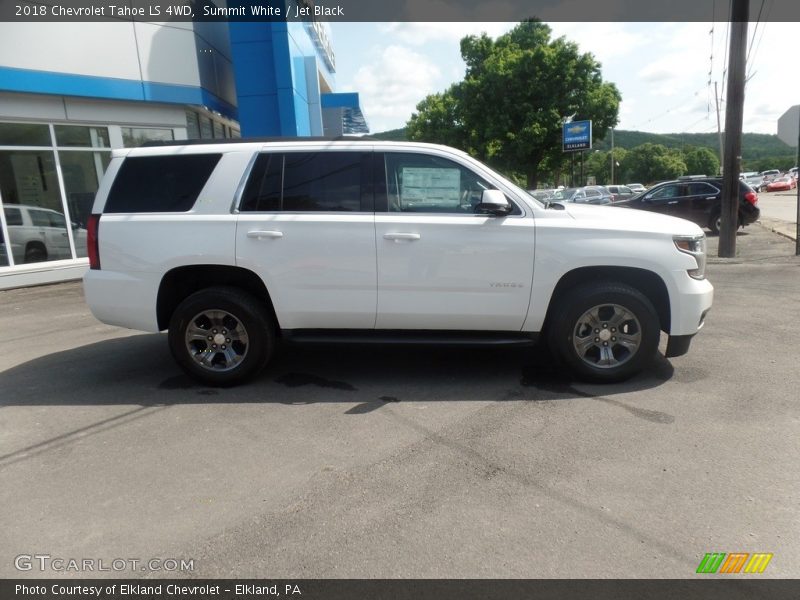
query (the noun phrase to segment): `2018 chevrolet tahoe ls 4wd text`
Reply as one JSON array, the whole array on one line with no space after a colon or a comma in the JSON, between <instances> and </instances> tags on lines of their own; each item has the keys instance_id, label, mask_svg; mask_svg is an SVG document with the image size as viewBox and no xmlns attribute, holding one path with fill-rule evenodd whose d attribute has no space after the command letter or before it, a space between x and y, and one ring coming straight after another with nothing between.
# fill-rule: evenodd
<instances>
[{"instance_id":1,"label":"2018 chevrolet tahoe ls 4wd text","mask_svg":"<svg viewBox=\"0 0 800 600\"><path fill-rule=\"evenodd\" d=\"M362 139L304 139L201 143L179 142L115 151L96 197L89 225L90 268L84 280L87 301L96 318L106 323L151 332L167 331L171 353L186 372L208 385L232 385L252 376L267 364L279 338L306 341L521 343L545 337L554 354L582 379L620 381L646 368L657 353L661 329L669 335L666 356L684 355L712 304L713 288L705 278L706 247L704 233L689 221L638 211L598 206L543 204L504 177L460 151L443 146Z\"/></svg>"}]
</instances>

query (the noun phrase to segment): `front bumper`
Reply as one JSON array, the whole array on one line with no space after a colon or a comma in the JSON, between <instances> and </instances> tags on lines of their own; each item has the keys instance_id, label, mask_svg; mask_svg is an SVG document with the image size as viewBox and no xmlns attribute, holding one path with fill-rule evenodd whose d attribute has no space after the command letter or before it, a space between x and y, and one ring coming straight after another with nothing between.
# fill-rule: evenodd
<instances>
[{"instance_id":1,"label":"front bumper","mask_svg":"<svg viewBox=\"0 0 800 600\"><path fill-rule=\"evenodd\" d=\"M677 289L671 295L671 319L669 337L693 336L702 328L707 314L713 304L713 287L707 279L699 280L691 278L685 271L676 275L675 281Z\"/></svg>"}]
</instances>

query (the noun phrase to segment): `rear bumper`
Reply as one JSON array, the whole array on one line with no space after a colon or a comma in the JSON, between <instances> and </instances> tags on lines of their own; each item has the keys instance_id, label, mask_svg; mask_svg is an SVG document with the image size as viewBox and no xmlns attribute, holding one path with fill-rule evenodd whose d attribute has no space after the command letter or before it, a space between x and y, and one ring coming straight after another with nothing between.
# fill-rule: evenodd
<instances>
[{"instance_id":1,"label":"rear bumper","mask_svg":"<svg viewBox=\"0 0 800 600\"><path fill-rule=\"evenodd\" d=\"M92 313L99 321L109 324L143 331L158 332L156 313L157 287L148 274L138 273L133 276L112 271L96 270L89 270L84 276L83 282L86 301Z\"/></svg>"},{"instance_id":2,"label":"rear bumper","mask_svg":"<svg viewBox=\"0 0 800 600\"><path fill-rule=\"evenodd\" d=\"M745 204L740 211L740 215L741 221L739 225L743 226L751 224L758 220L760 216L760 210L758 207L748 203Z\"/></svg>"}]
</instances>

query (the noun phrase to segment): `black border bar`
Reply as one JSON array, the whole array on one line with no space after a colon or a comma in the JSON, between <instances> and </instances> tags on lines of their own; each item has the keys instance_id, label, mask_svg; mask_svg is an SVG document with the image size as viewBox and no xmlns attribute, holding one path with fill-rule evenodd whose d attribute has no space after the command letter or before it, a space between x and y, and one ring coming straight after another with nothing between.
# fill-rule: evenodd
<instances>
[{"instance_id":1,"label":"black border bar","mask_svg":"<svg viewBox=\"0 0 800 600\"><path fill-rule=\"evenodd\" d=\"M574 599L581 600L653 600L670 599L693 600L795 600L800 594L800 580L761 579L757 574L756 575L715 576L686 580L663 579L633 580L543 580L399 579L272 579L256 580L128 579L28 579L0 580L0 597L4 600L86 600L92 598L102 600L270 600L276 598L306 600L500 600L523 599L548 600Z\"/></svg>"},{"instance_id":2,"label":"black border bar","mask_svg":"<svg viewBox=\"0 0 800 600\"><path fill-rule=\"evenodd\" d=\"M0 0L0 22L92 22L117 21L170 22L209 21L249 22L322 21L357 22L515 22L530 18L553 22L706 22L731 20L729 2L725 0L426 0L399 0L390 2L382 0L227 0L227 12L221 15L214 0ZM800 0L750 0L751 19L758 15L761 21L792 22L800 21Z\"/></svg>"}]
</instances>

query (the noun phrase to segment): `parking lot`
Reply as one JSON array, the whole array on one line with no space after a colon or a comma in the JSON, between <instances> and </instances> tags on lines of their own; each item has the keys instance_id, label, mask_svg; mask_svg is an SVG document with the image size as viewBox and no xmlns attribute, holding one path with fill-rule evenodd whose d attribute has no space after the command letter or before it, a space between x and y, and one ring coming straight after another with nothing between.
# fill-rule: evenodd
<instances>
[{"instance_id":1,"label":"parking lot","mask_svg":"<svg viewBox=\"0 0 800 600\"><path fill-rule=\"evenodd\" d=\"M198 387L174 366L163 335L137 333L100 324L88 313L79 282L0 292L0 577L62 575L15 569L14 558L21 554L46 554L67 559L162 558L194 559L191 577L691 577L706 552L767 552L775 554L763 577L800 577L798 454L800 450L798 343L800 331L800 258L794 257L794 243L755 224L738 235L739 258L711 259L707 274L716 288L715 306L687 356L660 360L651 371L621 385L591 385L568 380L543 353L529 350L402 348L287 348L254 383L230 390ZM159 576L165 573L136 571L115 576Z\"/></svg>"}]
</instances>

